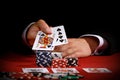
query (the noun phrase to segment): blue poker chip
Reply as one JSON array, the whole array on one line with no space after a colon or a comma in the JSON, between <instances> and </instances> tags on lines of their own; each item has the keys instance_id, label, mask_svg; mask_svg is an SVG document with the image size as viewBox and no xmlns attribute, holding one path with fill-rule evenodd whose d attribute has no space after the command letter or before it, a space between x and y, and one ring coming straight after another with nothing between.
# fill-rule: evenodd
<instances>
[{"instance_id":1,"label":"blue poker chip","mask_svg":"<svg viewBox=\"0 0 120 80\"><path fill-rule=\"evenodd\" d=\"M37 52L36 50L36 63L38 66L45 67L50 67L52 63L52 60L51 51L42 51L38 50Z\"/></svg>"}]
</instances>

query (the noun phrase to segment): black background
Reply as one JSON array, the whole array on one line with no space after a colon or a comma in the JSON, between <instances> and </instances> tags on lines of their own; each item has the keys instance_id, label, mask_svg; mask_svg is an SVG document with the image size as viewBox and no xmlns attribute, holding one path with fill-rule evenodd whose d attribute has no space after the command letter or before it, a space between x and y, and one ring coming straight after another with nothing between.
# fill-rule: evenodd
<instances>
[{"instance_id":1,"label":"black background","mask_svg":"<svg viewBox=\"0 0 120 80\"><path fill-rule=\"evenodd\" d=\"M99 4L97 3L93 5L91 4L87 5L87 4L84 5L72 3L73 4L63 2L59 2L56 4L52 4L48 2L48 4L44 2L21 2L18 1L13 3L12 2L2 3L8 5L6 6L1 6L1 19L1 32L0 30L1 36L1 50L2 52L17 51L23 51L23 52L28 49L27 48L22 46L24 45L20 42L22 42L21 35L26 26L30 23L34 21L36 21L40 19L44 19L50 26L64 25L67 35L67 37L78 37L81 35L91 32L95 33L100 32L106 34L108 34L108 32L114 36L117 40L119 44L119 25L119 14L118 5L103 4Z\"/></svg>"}]
</instances>

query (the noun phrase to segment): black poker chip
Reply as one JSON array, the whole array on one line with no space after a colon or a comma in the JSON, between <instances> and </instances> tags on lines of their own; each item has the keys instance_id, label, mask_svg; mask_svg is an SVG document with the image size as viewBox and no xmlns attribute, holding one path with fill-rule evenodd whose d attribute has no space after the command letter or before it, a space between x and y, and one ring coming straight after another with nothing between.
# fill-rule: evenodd
<instances>
[{"instance_id":1,"label":"black poker chip","mask_svg":"<svg viewBox=\"0 0 120 80\"><path fill-rule=\"evenodd\" d=\"M68 62L67 63L67 67L74 67L78 66L78 58L71 57L73 58L66 58Z\"/></svg>"}]
</instances>

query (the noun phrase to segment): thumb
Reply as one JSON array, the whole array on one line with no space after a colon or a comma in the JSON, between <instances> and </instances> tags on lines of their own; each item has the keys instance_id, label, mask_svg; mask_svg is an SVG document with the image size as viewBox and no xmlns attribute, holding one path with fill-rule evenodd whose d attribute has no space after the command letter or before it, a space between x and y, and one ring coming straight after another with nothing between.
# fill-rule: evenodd
<instances>
[{"instance_id":1,"label":"thumb","mask_svg":"<svg viewBox=\"0 0 120 80\"><path fill-rule=\"evenodd\" d=\"M42 19L38 20L36 23L37 25L40 29L42 31L45 33L51 34L52 32L51 28L50 28L46 22Z\"/></svg>"}]
</instances>

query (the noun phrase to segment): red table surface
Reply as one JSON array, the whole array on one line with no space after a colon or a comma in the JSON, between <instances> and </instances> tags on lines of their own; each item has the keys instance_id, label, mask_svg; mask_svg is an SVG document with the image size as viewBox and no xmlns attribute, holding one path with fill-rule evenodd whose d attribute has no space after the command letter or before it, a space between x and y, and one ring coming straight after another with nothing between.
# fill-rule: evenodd
<instances>
[{"instance_id":1,"label":"red table surface","mask_svg":"<svg viewBox=\"0 0 120 80\"><path fill-rule=\"evenodd\" d=\"M108 56L92 56L81 58L79 58L79 65L78 67L74 67L80 72L80 74L84 75L84 78L80 79L83 80L119 80L120 78L120 67L119 63L120 59L120 53L115 53L115 54ZM22 72L22 68L38 68L35 62L35 54L26 55L18 53L17 53L12 52L8 54L7 52L7 55L0 56L0 71L13 72ZM111 73L89 73L85 72L82 68L107 68L113 72ZM49 69L50 71L50 68Z\"/></svg>"}]
</instances>

